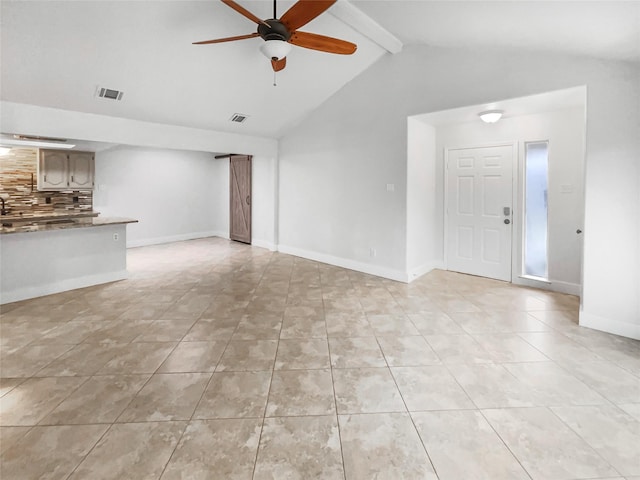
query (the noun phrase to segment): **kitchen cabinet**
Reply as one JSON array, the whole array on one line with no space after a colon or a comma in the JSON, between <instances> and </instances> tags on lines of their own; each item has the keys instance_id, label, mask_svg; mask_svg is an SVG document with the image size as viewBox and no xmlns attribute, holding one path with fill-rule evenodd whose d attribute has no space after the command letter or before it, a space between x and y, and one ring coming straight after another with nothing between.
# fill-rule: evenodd
<instances>
[{"instance_id":1,"label":"kitchen cabinet","mask_svg":"<svg viewBox=\"0 0 640 480\"><path fill-rule=\"evenodd\" d=\"M38 176L38 190L42 191L53 190L92 190L94 183L94 152L69 151L45 149L41 149L39 153Z\"/></svg>"},{"instance_id":2,"label":"kitchen cabinet","mask_svg":"<svg viewBox=\"0 0 640 480\"><path fill-rule=\"evenodd\" d=\"M73 189L92 189L94 184L94 154L91 152L69 152L69 187Z\"/></svg>"}]
</instances>

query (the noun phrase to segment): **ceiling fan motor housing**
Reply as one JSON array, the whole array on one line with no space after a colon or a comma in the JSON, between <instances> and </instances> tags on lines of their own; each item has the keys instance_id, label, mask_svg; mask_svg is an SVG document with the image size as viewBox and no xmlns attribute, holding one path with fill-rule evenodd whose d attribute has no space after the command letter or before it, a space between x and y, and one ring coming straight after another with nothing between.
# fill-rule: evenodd
<instances>
[{"instance_id":1,"label":"ceiling fan motor housing","mask_svg":"<svg viewBox=\"0 0 640 480\"><path fill-rule=\"evenodd\" d=\"M265 41L270 40L276 40L287 41L291 38L291 34L285 25L276 19L269 19L264 21L270 26L268 27L263 24L259 24L257 30L260 35Z\"/></svg>"}]
</instances>

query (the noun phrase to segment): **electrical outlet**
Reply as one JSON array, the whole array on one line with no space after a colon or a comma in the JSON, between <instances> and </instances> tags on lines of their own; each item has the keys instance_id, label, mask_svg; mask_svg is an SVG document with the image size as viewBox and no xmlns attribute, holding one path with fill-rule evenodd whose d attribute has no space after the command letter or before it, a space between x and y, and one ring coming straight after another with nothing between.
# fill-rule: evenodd
<instances>
[{"instance_id":1,"label":"electrical outlet","mask_svg":"<svg viewBox=\"0 0 640 480\"><path fill-rule=\"evenodd\" d=\"M119 240L119 236L118 233L114 233L113 235L113 239L114 241L118 241Z\"/></svg>"},{"instance_id":2,"label":"electrical outlet","mask_svg":"<svg viewBox=\"0 0 640 480\"><path fill-rule=\"evenodd\" d=\"M376 255L377 253L375 248L370 248L370 257L376 257Z\"/></svg>"}]
</instances>

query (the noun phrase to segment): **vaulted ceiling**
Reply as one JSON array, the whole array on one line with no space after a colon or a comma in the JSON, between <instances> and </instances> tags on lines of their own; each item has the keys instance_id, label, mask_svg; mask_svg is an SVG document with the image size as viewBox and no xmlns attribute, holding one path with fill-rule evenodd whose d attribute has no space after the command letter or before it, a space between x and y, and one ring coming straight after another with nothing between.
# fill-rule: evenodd
<instances>
[{"instance_id":1,"label":"vaulted ceiling","mask_svg":"<svg viewBox=\"0 0 640 480\"><path fill-rule=\"evenodd\" d=\"M117 1L1 1L2 38L0 95L2 100L168 124L278 138L358 74L389 52L380 45L394 36L405 44L420 43L443 47L512 49L557 52L636 62L640 61L640 2L545 2L539 1L519 2L363 0L339 0L359 21L336 4L302 30L342 38L359 45L353 56L332 55L297 47L288 56L287 68L276 75L277 87L269 61L259 52L260 38L213 45L193 46L193 41L252 33L256 25L217 0ZM272 1L236 1L261 18L272 17ZM124 91L123 99L115 102L95 97L97 86ZM249 119L241 125L228 122L233 113L247 114ZM295 2L278 1L279 17Z\"/></svg>"}]
</instances>

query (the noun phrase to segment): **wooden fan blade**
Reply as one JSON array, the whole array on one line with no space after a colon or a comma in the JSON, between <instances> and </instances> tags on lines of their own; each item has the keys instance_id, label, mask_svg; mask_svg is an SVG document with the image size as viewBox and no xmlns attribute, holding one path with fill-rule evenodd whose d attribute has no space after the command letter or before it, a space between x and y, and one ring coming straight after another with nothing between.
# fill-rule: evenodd
<instances>
[{"instance_id":1,"label":"wooden fan blade","mask_svg":"<svg viewBox=\"0 0 640 480\"><path fill-rule=\"evenodd\" d=\"M326 36L305 32L296 31L292 35L288 42L295 45L307 48L330 53L347 55L352 54L356 51L357 45L350 42Z\"/></svg>"},{"instance_id":2,"label":"wooden fan blade","mask_svg":"<svg viewBox=\"0 0 640 480\"><path fill-rule=\"evenodd\" d=\"M281 58L283 59L277 60L271 60L273 70L276 72L280 71L284 69L286 65L286 57Z\"/></svg>"},{"instance_id":3,"label":"wooden fan blade","mask_svg":"<svg viewBox=\"0 0 640 480\"><path fill-rule=\"evenodd\" d=\"M266 26L270 26L265 21L259 18L243 7L232 0L220 0L225 4L233 9L250 20L258 24L262 24Z\"/></svg>"},{"instance_id":4,"label":"wooden fan blade","mask_svg":"<svg viewBox=\"0 0 640 480\"><path fill-rule=\"evenodd\" d=\"M238 40L246 39L256 37L260 35L256 32L251 34L239 36L229 37L211 40L195 42L191 43L195 45L209 44L220 43Z\"/></svg>"},{"instance_id":5,"label":"wooden fan blade","mask_svg":"<svg viewBox=\"0 0 640 480\"><path fill-rule=\"evenodd\" d=\"M334 4L337 0L299 0L281 17L280 21L292 32L303 26L321 14Z\"/></svg>"}]
</instances>

